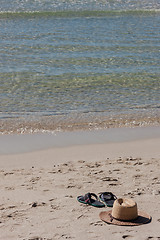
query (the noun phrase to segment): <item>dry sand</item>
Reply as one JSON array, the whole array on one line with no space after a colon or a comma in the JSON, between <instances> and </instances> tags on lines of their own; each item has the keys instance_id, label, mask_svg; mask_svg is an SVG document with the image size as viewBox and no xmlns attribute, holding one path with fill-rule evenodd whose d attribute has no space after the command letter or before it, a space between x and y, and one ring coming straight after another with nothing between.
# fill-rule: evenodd
<instances>
[{"instance_id":1,"label":"dry sand","mask_svg":"<svg viewBox=\"0 0 160 240\"><path fill-rule=\"evenodd\" d=\"M0 155L0 240L15 240L22 239L29 240L80 239L117 240L122 239L139 240L160 239L160 136L155 138L150 138L116 142L84 144L71 146L55 147L48 149L23 153ZM138 203L138 208L146 212L153 217L151 223L140 226L132 227L125 227L106 224L100 220L99 213L103 210L111 210L107 207L100 209L88 205L80 204L77 200L77 196L82 195L88 192L92 192L97 194L103 191L110 191L118 197L125 197L132 198Z\"/></svg>"}]
</instances>

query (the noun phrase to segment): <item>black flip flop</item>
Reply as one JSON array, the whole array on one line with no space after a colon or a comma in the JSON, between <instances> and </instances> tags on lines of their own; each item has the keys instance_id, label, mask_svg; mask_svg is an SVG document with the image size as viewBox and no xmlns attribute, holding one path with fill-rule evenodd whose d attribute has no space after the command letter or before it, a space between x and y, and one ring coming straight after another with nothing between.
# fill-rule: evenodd
<instances>
[{"instance_id":1,"label":"black flip flop","mask_svg":"<svg viewBox=\"0 0 160 240\"><path fill-rule=\"evenodd\" d=\"M102 194L101 192L99 196L100 200L101 200L109 207L113 207L113 204L114 202L117 198L113 193L109 192L102 192Z\"/></svg>"},{"instance_id":2,"label":"black flip flop","mask_svg":"<svg viewBox=\"0 0 160 240\"><path fill-rule=\"evenodd\" d=\"M105 205L101 202L99 201L97 195L93 193L88 193L83 196L78 196L77 199L80 203L87 204L91 205L95 207L105 207Z\"/></svg>"}]
</instances>

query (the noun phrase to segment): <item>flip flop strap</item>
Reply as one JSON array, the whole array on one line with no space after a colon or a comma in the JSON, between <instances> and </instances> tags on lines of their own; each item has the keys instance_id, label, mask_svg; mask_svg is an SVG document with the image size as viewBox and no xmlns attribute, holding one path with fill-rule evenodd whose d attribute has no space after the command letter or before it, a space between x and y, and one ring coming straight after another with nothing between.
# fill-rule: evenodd
<instances>
[{"instance_id":1,"label":"flip flop strap","mask_svg":"<svg viewBox=\"0 0 160 240\"><path fill-rule=\"evenodd\" d=\"M93 201L92 197L91 199L92 196L96 198L97 199L98 199L97 195L93 193L87 193L86 195L85 193L84 199L86 203L92 203Z\"/></svg>"},{"instance_id":2,"label":"flip flop strap","mask_svg":"<svg viewBox=\"0 0 160 240\"><path fill-rule=\"evenodd\" d=\"M101 197L104 201L105 200L105 196L106 194L108 198L109 195L111 197L106 199L107 200L114 200L118 198L111 192L103 192L102 194L101 192Z\"/></svg>"}]
</instances>

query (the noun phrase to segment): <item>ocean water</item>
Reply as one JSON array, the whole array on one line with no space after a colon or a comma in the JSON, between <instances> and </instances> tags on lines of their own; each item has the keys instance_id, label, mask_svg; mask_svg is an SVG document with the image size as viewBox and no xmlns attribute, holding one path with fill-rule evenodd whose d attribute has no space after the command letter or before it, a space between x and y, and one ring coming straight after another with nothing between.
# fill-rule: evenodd
<instances>
[{"instance_id":1,"label":"ocean water","mask_svg":"<svg viewBox=\"0 0 160 240\"><path fill-rule=\"evenodd\" d=\"M101 0L69 0L65 1L59 0L16 0L2 0L0 7L0 133L48 131L63 131L67 130L101 128L128 126L160 125L160 0L145 0L141 1L135 0L111 0L107 1Z\"/></svg>"}]
</instances>

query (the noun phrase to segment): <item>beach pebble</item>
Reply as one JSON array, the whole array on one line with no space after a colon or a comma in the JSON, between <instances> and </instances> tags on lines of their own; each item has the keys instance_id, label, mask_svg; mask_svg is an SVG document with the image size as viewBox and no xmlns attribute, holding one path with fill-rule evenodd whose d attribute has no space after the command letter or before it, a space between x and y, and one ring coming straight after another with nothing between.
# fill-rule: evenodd
<instances>
[{"instance_id":1,"label":"beach pebble","mask_svg":"<svg viewBox=\"0 0 160 240\"><path fill-rule=\"evenodd\" d=\"M37 202L34 202L32 205L32 207L37 207Z\"/></svg>"},{"instance_id":2,"label":"beach pebble","mask_svg":"<svg viewBox=\"0 0 160 240\"><path fill-rule=\"evenodd\" d=\"M156 190L156 189L152 191L152 194L155 195L160 195L160 190Z\"/></svg>"}]
</instances>

